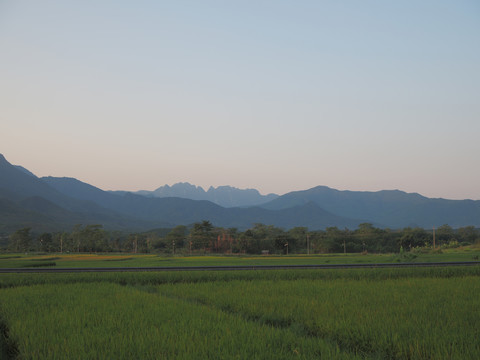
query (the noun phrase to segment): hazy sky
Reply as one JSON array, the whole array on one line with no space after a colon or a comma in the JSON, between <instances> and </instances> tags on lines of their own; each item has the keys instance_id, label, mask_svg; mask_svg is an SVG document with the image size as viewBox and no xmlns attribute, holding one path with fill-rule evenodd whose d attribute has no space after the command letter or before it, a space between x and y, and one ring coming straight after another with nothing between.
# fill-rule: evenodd
<instances>
[{"instance_id":1,"label":"hazy sky","mask_svg":"<svg viewBox=\"0 0 480 360\"><path fill-rule=\"evenodd\" d=\"M40 176L71 176L104 189L149 190L184 180L202 187L228 185L281 194L325 184L336 189L364 190L399 189L432 197L480 199L480 4L479 0L325 1L246 1L136 1L0 0L0 150L11 163L22 165Z\"/></svg>"}]
</instances>

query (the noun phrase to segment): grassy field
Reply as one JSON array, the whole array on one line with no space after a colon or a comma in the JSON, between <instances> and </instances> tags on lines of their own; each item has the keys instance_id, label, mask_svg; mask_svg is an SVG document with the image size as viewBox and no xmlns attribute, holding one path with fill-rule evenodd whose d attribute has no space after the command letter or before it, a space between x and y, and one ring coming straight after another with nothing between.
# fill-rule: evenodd
<instances>
[{"instance_id":1,"label":"grassy field","mask_svg":"<svg viewBox=\"0 0 480 360\"><path fill-rule=\"evenodd\" d=\"M203 272L42 274L0 274L0 343L1 359L281 359L480 359L479 297L480 289L480 266L447 268L324 270L299 270Z\"/></svg>"},{"instance_id":2,"label":"grassy field","mask_svg":"<svg viewBox=\"0 0 480 360\"><path fill-rule=\"evenodd\" d=\"M233 255L229 256L201 255L181 257L177 256L162 256L154 254L8 254L0 255L0 268L43 267L127 267L160 267L183 266L211 266L234 265L281 265L286 264L293 265L316 264L346 264L412 262L437 262L460 261L477 261L480 257L480 246L469 246L464 248L444 250L440 253L407 253L402 256L398 254L370 254L366 255L356 254L332 254L310 255L268 256Z\"/></svg>"}]
</instances>

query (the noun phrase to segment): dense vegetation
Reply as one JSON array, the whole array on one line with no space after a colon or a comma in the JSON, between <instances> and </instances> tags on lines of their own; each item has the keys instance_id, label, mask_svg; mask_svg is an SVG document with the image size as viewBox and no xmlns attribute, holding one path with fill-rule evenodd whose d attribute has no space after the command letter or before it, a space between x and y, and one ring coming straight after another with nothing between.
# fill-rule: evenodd
<instances>
[{"instance_id":1,"label":"dense vegetation","mask_svg":"<svg viewBox=\"0 0 480 360\"><path fill-rule=\"evenodd\" d=\"M159 359L232 359L236 358L291 359L474 359L480 358L478 296L480 289L480 266L464 268L379 269L361 270L210 272L54 274L2 275L0 279L0 349L2 358L41 359Z\"/></svg>"},{"instance_id":2,"label":"dense vegetation","mask_svg":"<svg viewBox=\"0 0 480 360\"><path fill-rule=\"evenodd\" d=\"M179 226L172 229L160 229L148 232L128 234L116 231L105 231L101 225L77 225L69 232L33 234L29 228L23 228L3 238L3 249L15 252L40 251L47 252L114 252L182 254L209 253L285 254L302 253L390 253L428 247L442 248L473 244L480 240L480 231L472 226L454 229L445 224L434 231L417 228L405 228L400 230L380 229L368 223L364 223L354 230L330 227L323 231L310 231L304 227L297 227L287 231L270 225L256 224L253 228L243 231L233 228L214 227L209 221L201 221L189 227Z\"/></svg>"}]
</instances>

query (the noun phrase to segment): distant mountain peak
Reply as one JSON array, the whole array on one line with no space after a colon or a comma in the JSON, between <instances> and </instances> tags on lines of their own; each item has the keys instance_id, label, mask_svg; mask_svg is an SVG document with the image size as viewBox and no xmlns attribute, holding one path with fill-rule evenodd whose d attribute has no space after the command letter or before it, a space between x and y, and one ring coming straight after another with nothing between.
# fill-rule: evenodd
<instances>
[{"instance_id":1,"label":"distant mountain peak","mask_svg":"<svg viewBox=\"0 0 480 360\"><path fill-rule=\"evenodd\" d=\"M259 191L255 189L241 189L233 187L229 185L224 185L216 187L210 186L206 192L203 187L184 182L180 182L172 185L165 185L160 187L153 191L147 191L143 190L135 193L143 196L160 198L173 197L177 197L195 200L207 200L223 207L241 207L258 206L274 199L279 196L275 194L261 195Z\"/></svg>"},{"instance_id":2,"label":"distant mountain peak","mask_svg":"<svg viewBox=\"0 0 480 360\"><path fill-rule=\"evenodd\" d=\"M204 191L204 190L201 186L197 186L189 183L190 182L179 182L172 185L167 184L159 187L152 192L156 193L160 193L163 191L174 189L188 190L191 191Z\"/></svg>"}]
</instances>

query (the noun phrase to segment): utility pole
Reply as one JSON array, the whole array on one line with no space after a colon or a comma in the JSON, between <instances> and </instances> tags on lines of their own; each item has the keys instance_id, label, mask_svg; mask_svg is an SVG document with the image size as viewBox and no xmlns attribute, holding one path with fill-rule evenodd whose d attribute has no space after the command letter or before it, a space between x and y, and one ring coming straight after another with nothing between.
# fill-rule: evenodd
<instances>
[{"instance_id":1,"label":"utility pole","mask_svg":"<svg viewBox=\"0 0 480 360\"><path fill-rule=\"evenodd\" d=\"M436 246L435 239L435 228L433 225L433 248L434 250Z\"/></svg>"},{"instance_id":2,"label":"utility pole","mask_svg":"<svg viewBox=\"0 0 480 360\"><path fill-rule=\"evenodd\" d=\"M289 251L288 250L288 242L284 245L286 248L286 253L288 256Z\"/></svg>"}]
</instances>

